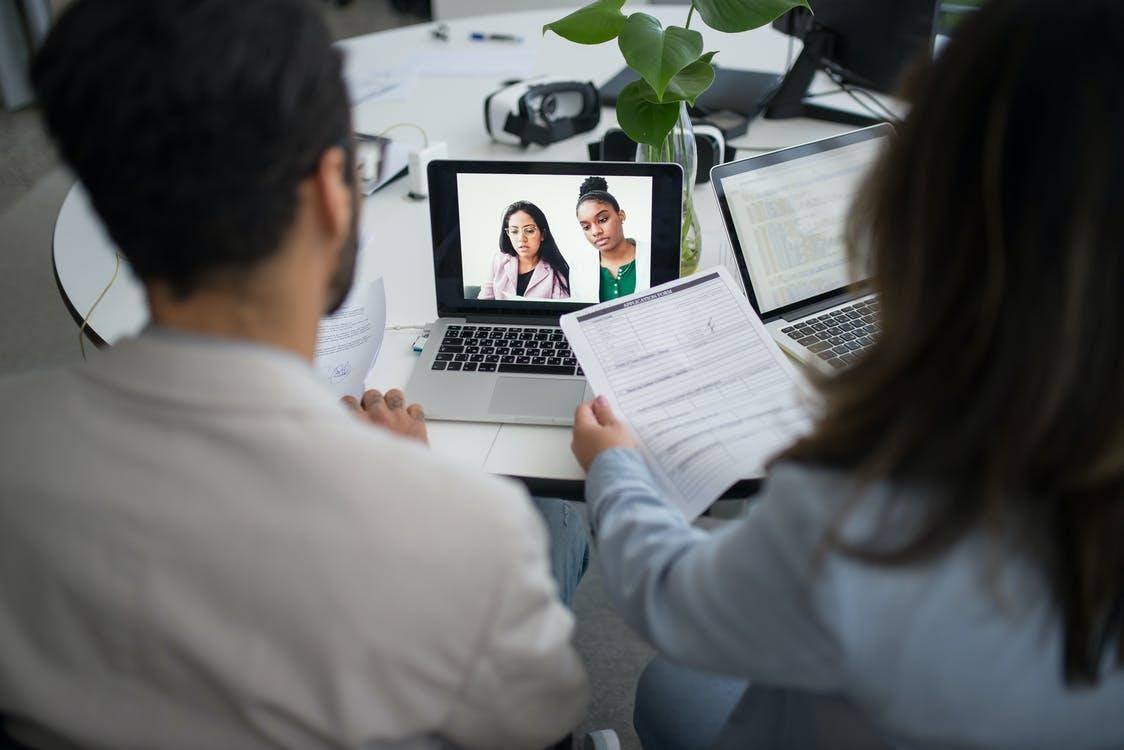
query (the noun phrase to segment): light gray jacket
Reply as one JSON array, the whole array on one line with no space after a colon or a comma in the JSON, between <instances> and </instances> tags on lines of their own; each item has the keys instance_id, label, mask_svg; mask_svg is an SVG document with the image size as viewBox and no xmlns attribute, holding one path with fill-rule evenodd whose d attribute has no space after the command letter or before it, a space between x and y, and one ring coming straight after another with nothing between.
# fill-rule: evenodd
<instances>
[{"instance_id":1,"label":"light gray jacket","mask_svg":"<svg viewBox=\"0 0 1124 750\"><path fill-rule=\"evenodd\" d=\"M1117 668L1095 689L1069 689L1061 680L1061 624L1039 572L1016 552L999 550L985 533L970 534L933 563L906 567L873 567L831 551L816 564L820 542L854 487L844 474L784 464L772 471L748 515L712 534L689 525L678 511L661 501L642 458L634 451L616 448L601 455L590 469L587 487L592 529L606 585L622 616L663 654L690 667L749 678L754 684L799 690L809 711L835 715L844 704L891 746L914 750L942 748L1124 748L1124 670ZM867 538L891 493L885 486L871 488L842 531L853 542ZM908 502L894 504L894 525L905 528L912 522ZM749 737L756 731L740 714L753 709L744 700L731 722ZM727 737L731 747L748 745Z\"/></svg>"},{"instance_id":2,"label":"light gray jacket","mask_svg":"<svg viewBox=\"0 0 1124 750\"><path fill-rule=\"evenodd\" d=\"M571 644L573 617L559 601L549 568L545 527L522 487L447 464L423 446L359 422L316 377L307 363L268 347L150 334L117 345L88 364L0 382L0 713L21 718L19 733L40 747L295 749L361 748L541 748L573 727L585 713L587 677Z\"/></svg>"}]
</instances>

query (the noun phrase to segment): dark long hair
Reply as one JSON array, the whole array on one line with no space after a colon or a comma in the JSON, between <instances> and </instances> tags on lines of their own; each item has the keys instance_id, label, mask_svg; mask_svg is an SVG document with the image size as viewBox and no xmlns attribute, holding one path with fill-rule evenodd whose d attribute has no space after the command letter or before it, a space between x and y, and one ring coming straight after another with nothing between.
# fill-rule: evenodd
<instances>
[{"instance_id":1,"label":"dark long hair","mask_svg":"<svg viewBox=\"0 0 1124 750\"><path fill-rule=\"evenodd\" d=\"M852 368L819 383L825 406L812 433L779 458L847 470L864 483L886 479L934 488L917 531L886 545L894 532L886 522L870 542L842 538L841 523L860 495L842 510L827 544L866 561L892 566L934 558L973 529L985 529L996 546L1014 530L1042 570L1064 624L1063 675L1068 684L1096 684L1115 643L1118 666L1124 664L1124 258L1124 6L1117 0L993 0L963 24L933 66L916 70L906 92L914 107L852 209L848 237L853 262L868 266L881 302L879 340Z\"/></svg>"},{"instance_id":2,"label":"dark long hair","mask_svg":"<svg viewBox=\"0 0 1124 750\"><path fill-rule=\"evenodd\" d=\"M542 235L542 239L539 250L539 255L541 259L546 261L560 278L563 289L568 295L570 291L569 278L570 268L568 263L563 256L554 238L545 215L536 205L528 201L517 201L507 207L502 218L499 245L500 252L516 257L517 253L511 246L507 233L507 224L510 217L515 213L521 211L525 212L533 218Z\"/></svg>"}]
</instances>

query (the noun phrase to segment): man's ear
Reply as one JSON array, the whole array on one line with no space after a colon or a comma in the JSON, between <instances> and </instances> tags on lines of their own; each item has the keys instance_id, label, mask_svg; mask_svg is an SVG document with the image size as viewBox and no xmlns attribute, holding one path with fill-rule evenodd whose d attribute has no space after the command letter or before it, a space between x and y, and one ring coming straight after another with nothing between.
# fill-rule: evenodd
<instances>
[{"instance_id":1,"label":"man's ear","mask_svg":"<svg viewBox=\"0 0 1124 750\"><path fill-rule=\"evenodd\" d=\"M346 151L340 147L333 147L324 152L312 177L317 211L323 231L331 237L333 246L340 243L349 235L354 207L353 188L353 175L348 172L353 169Z\"/></svg>"}]
</instances>

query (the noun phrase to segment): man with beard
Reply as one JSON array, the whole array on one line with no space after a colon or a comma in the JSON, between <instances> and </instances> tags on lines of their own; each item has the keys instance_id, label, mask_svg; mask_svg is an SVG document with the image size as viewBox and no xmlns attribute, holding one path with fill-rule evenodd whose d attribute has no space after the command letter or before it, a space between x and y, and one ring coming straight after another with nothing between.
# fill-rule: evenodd
<instances>
[{"instance_id":1,"label":"man with beard","mask_svg":"<svg viewBox=\"0 0 1124 750\"><path fill-rule=\"evenodd\" d=\"M35 65L34 78L49 129L146 293L152 324L87 364L0 382L0 709L11 733L32 746L203 748L543 747L567 733L582 717L587 678L570 643L574 623L550 575L547 533L524 491L508 482L448 466L427 451L423 414L398 391L369 392L349 409L334 398L311 370L318 320L341 304L355 272L357 204L349 109L339 59L315 7L299 0L79 0L60 18ZM582 540L554 538L555 545L585 555ZM583 534L577 521L562 527Z\"/></svg>"}]
</instances>

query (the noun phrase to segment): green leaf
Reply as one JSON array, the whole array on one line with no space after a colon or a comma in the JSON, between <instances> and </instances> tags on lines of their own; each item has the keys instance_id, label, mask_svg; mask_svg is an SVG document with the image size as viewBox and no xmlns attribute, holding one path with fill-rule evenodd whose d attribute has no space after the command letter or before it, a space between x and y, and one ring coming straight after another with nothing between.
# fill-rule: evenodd
<instances>
[{"instance_id":1,"label":"green leaf","mask_svg":"<svg viewBox=\"0 0 1124 750\"><path fill-rule=\"evenodd\" d=\"M625 0L596 0L591 3L557 21L544 25L542 31L544 35L549 30L570 41L582 44L599 44L616 38L627 19L621 12Z\"/></svg>"},{"instance_id":2,"label":"green leaf","mask_svg":"<svg viewBox=\"0 0 1124 750\"><path fill-rule=\"evenodd\" d=\"M789 10L798 7L811 9L808 0L692 0L692 4L707 25L717 30L730 33L740 32L764 26Z\"/></svg>"},{"instance_id":3,"label":"green leaf","mask_svg":"<svg viewBox=\"0 0 1124 750\"><path fill-rule=\"evenodd\" d=\"M715 72L711 61L716 52L708 52L696 61L687 66L672 78L662 98L662 102L685 101L694 106L696 99L712 85L715 79Z\"/></svg>"},{"instance_id":4,"label":"green leaf","mask_svg":"<svg viewBox=\"0 0 1124 750\"><path fill-rule=\"evenodd\" d=\"M643 13L634 13L629 17L620 31L618 44L627 64L643 78L661 98L671 79L684 68L696 60L702 52L703 44L702 36L699 32L674 26L664 29L658 19Z\"/></svg>"},{"instance_id":5,"label":"green leaf","mask_svg":"<svg viewBox=\"0 0 1124 750\"><path fill-rule=\"evenodd\" d=\"M659 146L664 140L678 119L680 107L679 102L667 103L660 103L649 100L656 95L647 82L640 80L631 83L624 87L618 96L616 108L618 123L627 135L636 142Z\"/></svg>"}]
</instances>

